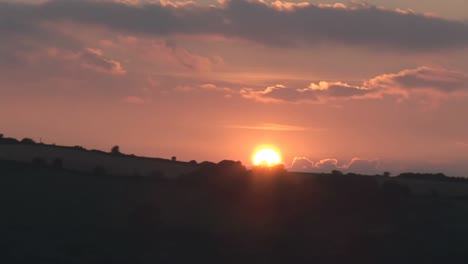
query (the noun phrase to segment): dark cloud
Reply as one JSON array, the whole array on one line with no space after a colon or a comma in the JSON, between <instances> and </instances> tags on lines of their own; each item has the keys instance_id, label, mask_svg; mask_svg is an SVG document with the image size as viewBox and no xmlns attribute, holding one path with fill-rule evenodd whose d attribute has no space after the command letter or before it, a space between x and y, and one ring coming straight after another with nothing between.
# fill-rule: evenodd
<instances>
[{"instance_id":1,"label":"dark cloud","mask_svg":"<svg viewBox=\"0 0 468 264\"><path fill-rule=\"evenodd\" d=\"M295 5L277 1L273 4L241 0L231 0L220 6L181 5L181 6L153 4L133 5L110 1L68 0L54 0L41 4L22 4L0 3L0 33L4 35L29 34L40 31L41 22L68 21L107 27L113 30L162 36L174 34L214 34L245 39L273 46L303 44L310 45L323 42L330 42L368 47L383 47L417 51L422 50L468 47L468 26L465 22L452 21L432 16L384 9L373 6L361 5L346 6L342 5L327 6L310 4Z\"/></svg>"},{"instance_id":2,"label":"dark cloud","mask_svg":"<svg viewBox=\"0 0 468 264\"><path fill-rule=\"evenodd\" d=\"M245 88L241 90L240 94L245 98L252 99L263 102L315 103L320 103L332 100L367 99L377 99L386 96L395 96L404 98L408 98L414 95L419 95L424 94L430 97L445 96L459 93L460 92L468 92L468 75L461 72L438 68L421 67L419 68L405 70L392 74L383 74L362 83L362 85L351 85L340 82L328 82L324 81L317 83L311 83L308 87L301 89L295 89L280 85L270 86L263 90L256 90Z\"/></svg>"}]
</instances>

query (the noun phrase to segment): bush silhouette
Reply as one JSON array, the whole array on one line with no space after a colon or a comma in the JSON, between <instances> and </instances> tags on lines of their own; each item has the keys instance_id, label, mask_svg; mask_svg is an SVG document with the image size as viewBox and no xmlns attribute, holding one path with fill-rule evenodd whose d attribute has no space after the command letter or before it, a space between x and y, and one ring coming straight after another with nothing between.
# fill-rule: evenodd
<instances>
[{"instance_id":1,"label":"bush silhouette","mask_svg":"<svg viewBox=\"0 0 468 264\"><path fill-rule=\"evenodd\" d=\"M111 153L111 154L118 155L120 155L121 154L120 149L118 145L117 145L113 147L112 146Z\"/></svg>"},{"instance_id":2,"label":"bush silhouette","mask_svg":"<svg viewBox=\"0 0 468 264\"><path fill-rule=\"evenodd\" d=\"M344 174L340 171L338 170L332 170L331 174L334 176L340 176Z\"/></svg>"},{"instance_id":3,"label":"bush silhouette","mask_svg":"<svg viewBox=\"0 0 468 264\"><path fill-rule=\"evenodd\" d=\"M33 139L29 138L23 138L21 141L21 143L26 144L36 144L36 143Z\"/></svg>"}]
</instances>

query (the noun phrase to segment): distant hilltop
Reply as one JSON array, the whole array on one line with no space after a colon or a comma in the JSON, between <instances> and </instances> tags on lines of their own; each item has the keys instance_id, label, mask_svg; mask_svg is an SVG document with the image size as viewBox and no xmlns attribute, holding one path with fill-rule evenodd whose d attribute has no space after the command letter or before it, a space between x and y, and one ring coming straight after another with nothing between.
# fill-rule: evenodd
<instances>
[{"instance_id":1,"label":"distant hilltop","mask_svg":"<svg viewBox=\"0 0 468 264\"><path fill-rule=\"evenodd\" d=\"M121 153L118 146L114 146L109 153L99 150L89 150L79 146L60 146L53 144L36 143L33 139L27 138L20 140L13 138L7 138L0 134L0 160L6 160L28 162L32 162L38 164L46 164L66 169L101 174L123 175L150 176L169 178L175 178L190 173L199 168L199 164L195 161L185 162L176 160L176 156L170 159L141 157L131 154L127 154Z\"/></svg>"}]
</instances>

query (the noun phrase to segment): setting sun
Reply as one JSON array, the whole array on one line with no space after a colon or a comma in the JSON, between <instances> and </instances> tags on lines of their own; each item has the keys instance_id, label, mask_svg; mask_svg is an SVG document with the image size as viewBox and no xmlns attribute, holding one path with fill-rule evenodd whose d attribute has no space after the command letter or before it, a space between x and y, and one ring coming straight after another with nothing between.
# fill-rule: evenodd
<instances>
[{"instance_id":1,"label":"setting sun","mask_svg":"<svg viewBox=\"0 0 468 264\"><path fill-rule=\"evenodd\" d=\"M281 163L281 158L279 152L271 148L262 148L260 149L254 153L253 158L253 164L256 166L267 166L269 167L277 165Z\"/></svg>"}]
</instances>

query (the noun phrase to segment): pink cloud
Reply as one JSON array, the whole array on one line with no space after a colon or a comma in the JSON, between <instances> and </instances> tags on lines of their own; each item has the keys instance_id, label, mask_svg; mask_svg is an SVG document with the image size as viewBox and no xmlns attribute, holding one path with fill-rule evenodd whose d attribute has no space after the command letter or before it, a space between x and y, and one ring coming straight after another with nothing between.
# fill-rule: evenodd
<instances>
[{"instance_id":1,"label":"pink cloud","mask_svg":"<svg viewBox=\"0 0 468 264\"><path fill-rule=\"evenodd\" d=\"M82 66L99 72L118 75L126 74L126 70L122 67L121 63L115 60L110 59L104 56L102 51L98 49L87 48L79 54L82 61Z\"/></svg>"},{"instance_id":2,"label":"pink cloud","mask_svg":"<svg viewBox=\"0 0 468 264\"><path fill-rule=\"evenodd\" d=\"M175 1L165 0L161 0L159 1L162 6L167 7L178 8L185 7L191 5L196 5L196 2L192 1Z\"/></svg>"},{"instance_id":3,"label":"pink cloud","mask_svg":"<svg viewBox=\"0 0 468 264\"><path fill-rule=\"evenodd\" d=\"M308 7L309 6L312 4L308 2L301 2L297 3L293 2L281 1L278 0L271 3L270 2L270 6L279 11L294 11L295 9Z\"/></svg>"},{"instance_id":4,"label":"pink cloud","mask_svg":"<svg viewBox=\"0 0 468 264\"><path fill-rule=\"evenodd\" d=\"M342 164L336 159L332 158L323 159L315 162L305 157L295 157L289 169L289 170L293 171L304 172L330 172L333 170L339 170L345 172L367 174L372 174L381 173L380 162L378 159L365 159L355 158L351 159L348 163Z\"/></svg>"},{"instance_id":5,"label":"pink cloud","mask_svg":"<svg viewBox=\"0 0 468 264\"><path fill-rule=\"evenodd\" d=\"M128 96L124 98L124 102L131 104L135 104L140 105L145 103L146 101L142 97L136 96Z\"/></svg>"},{"instance_id":6,"label":"pink cloud","mask_svg":"<svg viewBox=\"0 0 468 264\"><path fill-rule=\"evenodd\" d=\"M171 42L161 39L155 39L139 38L132 36L119 36L116 41L122 52L127 52L129 51L140 60L150 64L159 64L168 70L169 66L174 67L178 70L189 70L199 72L206 72L211 71L213 67L223 64L223 59L219 56L206 57L194 53L184 48L178 46L175 42Z\"/></svg>"},{"instance_id":7,"label":"pink cloud","mask_svg":"<svg viewBox=\"0 0 468 264\"><path fill-rule=\"evenodd\" d=\"M419 68L404 70L397 73L380 75L365 81L360 85L352 85L338 81L334 82L322 81L310 84L305 88L296 89L287 87L283 85L277 85L269 86L262 90L257 90L249 88L245 88L240 91L241 96L245 98L263 102L302 103L325 103L332 100L373 99L380 99L386 96L395 96L402 100L414 97L424 101L433 101L441 97L447 97L453 95L468 95L468 75L462 72L444 69L442 68L420 67Z\"/></svg>"},{"instance_id":8,"label":"pink cloud","mask_svg":"<svg viewBox=\"0 0 468 264\"><path fill-rule=\"evenodd\" d=\"M79 51L74 51L62 49L54 48L55 47L46 49L46 54L50 57L67 61L75 61L79 63L83 68L89 69L97 72L116 75L121 75L126 74L126 70L123 67L120 62L106 57L100 49L89 48Z\"/></svg>"}]
</instances>

